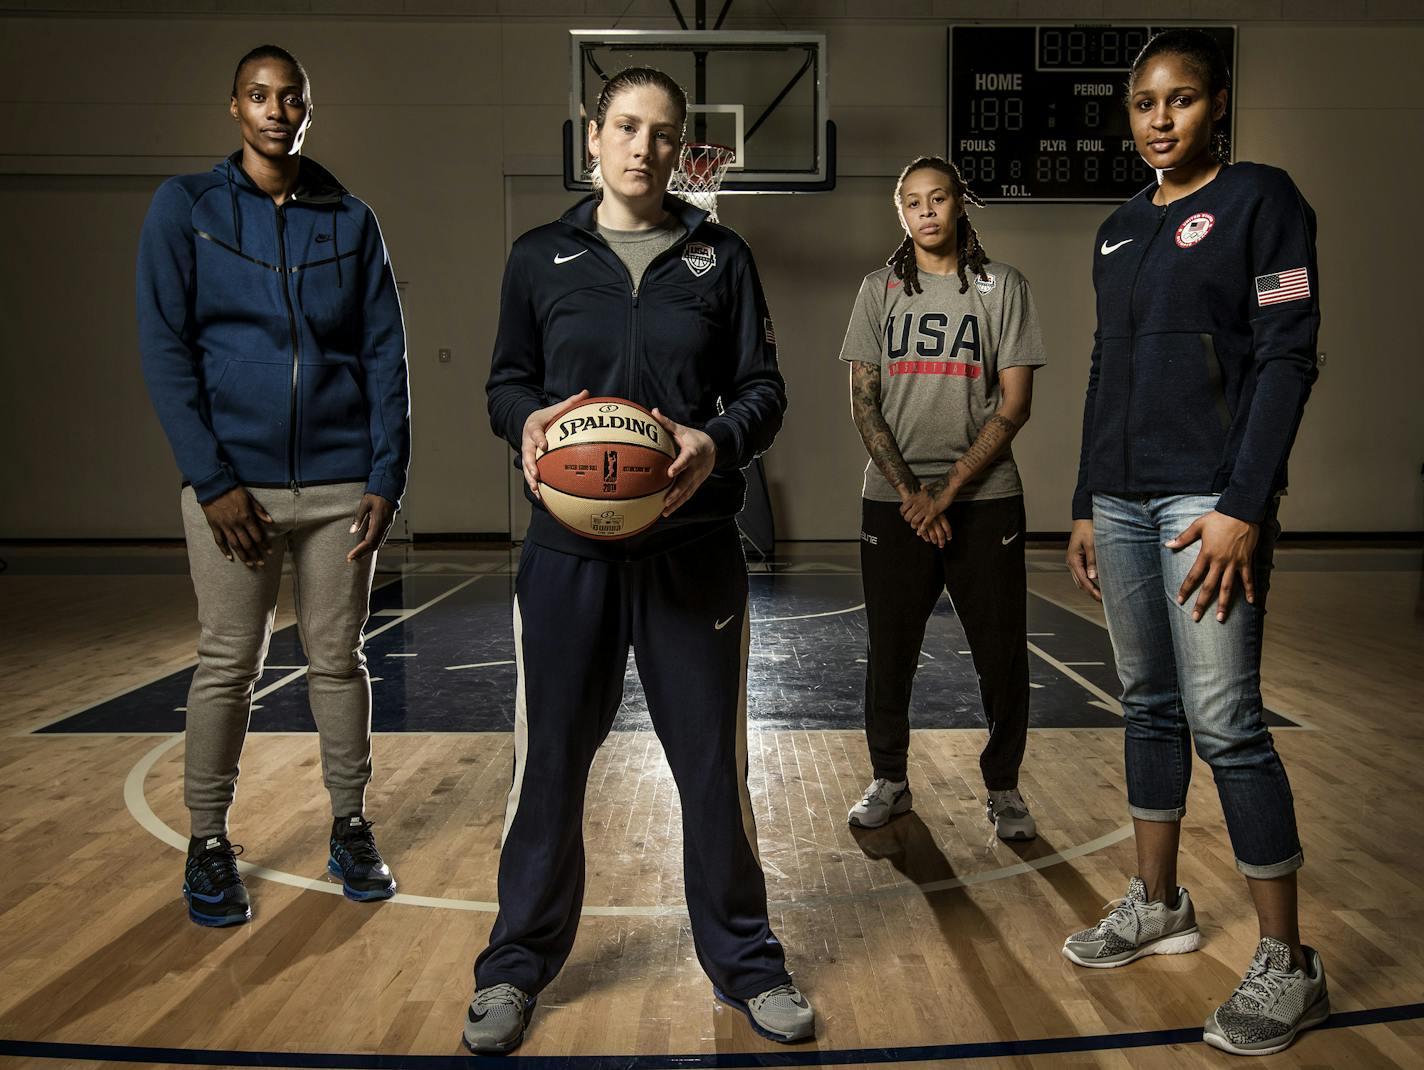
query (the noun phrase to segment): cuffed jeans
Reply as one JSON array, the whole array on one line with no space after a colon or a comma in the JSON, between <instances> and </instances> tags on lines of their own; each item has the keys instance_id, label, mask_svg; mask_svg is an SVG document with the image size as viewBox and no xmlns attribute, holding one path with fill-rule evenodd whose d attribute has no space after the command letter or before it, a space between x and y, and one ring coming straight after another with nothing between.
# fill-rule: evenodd
<instances>
[{"instance_id":1,"label":"cuffed jeans","mask_svg":"<svg viewBox=\"0 0 1424 1070\"><path fill-rule=\"evenodd\" d=\"M1214 605L1197 623L1191 619L1196 593L1179 607L1175 595L1200 552L1200 542L1175 552L1162 545L1216 506L1218 494L1151 497L1093 496L1094 540L1099 581L1123 693L1126 775L1130 813L1139 820L1174 822L1184 815L1191 770L1191 744L1213 772L1238 868L1247 877L1266 879L1286 876L1303 862L1289 783L1263 718L1259 673L1265 601L1279 528L1273 506L1261 527L1253 565L1255 604L1247 603L1239 584L1225 622L1217 622Z\"/></svg>"}]
</instances>

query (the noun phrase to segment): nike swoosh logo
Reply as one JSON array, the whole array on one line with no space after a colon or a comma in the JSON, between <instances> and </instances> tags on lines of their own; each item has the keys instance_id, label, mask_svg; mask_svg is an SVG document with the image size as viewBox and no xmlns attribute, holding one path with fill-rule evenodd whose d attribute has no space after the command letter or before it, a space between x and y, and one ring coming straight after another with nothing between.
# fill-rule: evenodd
<instances>
[{"instance_id":1,"label":"nike swoosh logo","mask_svg":"<svg viewBox=\"0 0 1424 1070\"><path fill-rule=\"evenodd\" d=\"M1100 248L1101 255L1109 255L1124 245L1133 241L1135 239L1126 239L1109 246L1105 239Z\"/></svg>"},{"instance_id":2,"label":"nike swoosh logo","mask_svg":"<svg viewBox=\"0 0 1424 1070\"><path fill-rule=\"evenodd\" d=\"M555 254L553 261L556 266L576 259L584 254L589 250L581 250L580 252L566 256Z\"/></svg>"},{"instance_id":3,"label":"nike swoosh logo","mask_svg":"<svg viewBox=\"0 0 1424 1070\"><path fill-rule=\"evenodd\" d=\"M737 616L735 614L723 620L715 623L714 628L716 630L721 630L726 626Z\"/></svg>"},{"instance_id":4,"label":"nike swoosh logo","mask_svg":"<svg viewBox=\"0 0 1424 1070\"><path fill-rule=\"evenodd\" d=\"M314 240L318 243L325 243L333 240L331 235L318 234Z\"/></svg>"},{"instance_id":5,"label":"nike swoosh logo","mask_svg":"<svg viewBox=\"0 0 1424 1070\"><path fill-rule=\"evenodd\" d=\"M1020 533L1017 532L1010 536L1002 539L1001 540L1002 545L1008 545L1016 539Z\"/></svg>"},{"instance_id":6,"label":"nike swoosh logo","mask_svg":"<svg viewBox=\"0 0 1424 1070\"><path fill-rule=\"evenodd\" d=\"M222 893L211 895L200 893L195 890L189 889L189 895L203 902L211 904L217 904L222 902L224 897Z\"/></svg>"}]
</instances>

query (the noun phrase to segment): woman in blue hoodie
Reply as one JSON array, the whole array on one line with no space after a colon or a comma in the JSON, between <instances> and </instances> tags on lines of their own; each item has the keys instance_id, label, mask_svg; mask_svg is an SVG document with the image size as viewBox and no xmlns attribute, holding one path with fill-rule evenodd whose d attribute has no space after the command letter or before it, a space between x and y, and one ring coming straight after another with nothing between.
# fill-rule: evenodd
<instances>
[{"instance_id":1,"label":"woman in blue hoodie","mask_svg":"<svg viewBox=\"0 0 1424 1070\"><path fill-rule=\"evenodd\" d=\"M1172 29L1150 40L1131 69L1127 104L1137 149L1160 179L1112 214L1098 231L1093 259L1098 318L1085 410L1081 464L1067 561L1076 584L1104 603L1123 693L1128 801L1135 827L1138 871L1125 896L1096 927L1069 936L1062 953L1082 967L1116 967L1146 955L1194 951L1201 942L1191 898L1177 883L1176 859L1194 746L1214 774L1238 868L1244 876L1258 917L1260 940L1243 982L1205 1023L1206 1042L1236 1054L1268 1054L1288 1046L1299 1031L1325 1021L1330 1007L1320 956L1300 941L1295 877L1303 858L1288 780L1263 718L1259 673L1264 611L1286 463L1313 380L1319 315L1314 215L1285 171L1252 163L1231 164L1218 124L1226 112L1230 76L1219 46L1203 31Z\"/></svg>"},{"instance_id":2,"label":"woman in blue hoodie","mask_svg":"<svg viewBox=\"0 0 1424 1070\"><path fill-rule=\"evenodd\" d=\"M395 881L378 852L362 807L370 772L370 682L362 649L376 551L387 534L405 487L411 445L404 329L394 279L375 216L325 169L299 154L313 114L306 72L290 53L270 44L250 51L236 66L229 111L240 132L241 148L207 173L170 178L156 192L142 231L137 268L137 306L143 374L183 478L181 507L200 620L199 657L187 704L185 790L192 826L183 889L192 921L213 927L247 922L252 911L226 830L255 683L262 673L284 559L290 557L298 625L308 660L308 685L334 817L329 865L351 899L382 899L394 894Z\"/></svg>"}]
</instances>

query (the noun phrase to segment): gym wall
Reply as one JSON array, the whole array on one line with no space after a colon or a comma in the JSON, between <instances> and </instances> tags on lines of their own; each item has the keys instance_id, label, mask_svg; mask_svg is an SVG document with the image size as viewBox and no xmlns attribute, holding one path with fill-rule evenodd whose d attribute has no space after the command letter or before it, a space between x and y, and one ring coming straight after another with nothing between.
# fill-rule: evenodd
<instances>
[{"instance_id":1,"label":"gym wall","mask_svg":"<svg viewBox=\"0 0 1424 1070\"><path fill-rule=\"evenodd\" d=\"M178 475L140 380L132 304L136 238L153 188L171 173L205 170L239 144L225 107L233 64L246 49L269 40L294 50L311 73L317 110L307 149L378 212L402 288L409 337L414 416L413 478L396 534L521 532L524 520L509 449L489 432L483 393L505 251L518 232L555 216L575 198L561 189L560 126L567 112L567 29L611 25L627 1L506 4L473 0L126 0L125 4L0 1L0 52L10 83L0 110L7 141L0 156L0 232L3 236L0 538L179 537ZM1415 71L1424 43L1422 5L1376 0L1054 4L1021 0L994 6L993 18L1224 18L1240 26L1236 156L1286 167L1318 213L1324 320L1319 349L1328 355L1292 459L1283 520L1290 530L1401 532L1424 529L1424 422L1418 417L1424 370L1412 292L1418 243L1411 194L1424 159ZM880 265L900 237L889 201L895 173L913 155L944 151L945 24L991 13L980 3L781 2L774 6L790 25L829 34L831 109L840 131L840 186L830 195L723 198L722 218L751 242L771 301L791 403L783 435L765 460L782 539L854 539L864 452L849 419L845 368L835 359L859 280ZM1033 420L1015 443L1033 531L1067 530L1093 321L1090 269L1093 234L1111 205L999 205L975 212L985 246L1032 281L1051 362L1037 374ZM759 0L736 0L725 29L783 28ZM635 0L619 27L675 29L663 2Z\"/></svg>"}]
</instances>

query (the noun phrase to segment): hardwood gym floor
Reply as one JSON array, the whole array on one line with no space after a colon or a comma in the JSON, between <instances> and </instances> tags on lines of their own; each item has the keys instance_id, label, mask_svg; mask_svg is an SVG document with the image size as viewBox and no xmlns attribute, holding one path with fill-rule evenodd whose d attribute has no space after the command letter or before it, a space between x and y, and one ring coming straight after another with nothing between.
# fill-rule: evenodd
<instances>
[{"instance_id":1,"label":"hardwood gym floor","mask_svg":"<svg viewBox=\"0 0 1424 1070\"><path fill-rule=\"evenodd\" d=\"M9 1065L94 1065L113 1062L432 1068L465 1064L458 1033L471 985L470 966L491 925L499 837L511 760L507 552L387 550L370 643L377 701L376 776L367 805L404 895L380 906L349 904L323 876L328 816L314 737L301 731L300 668L274 668L263 678L233 820L233 842L245 843L255 918L247 927L209 931L188 923L181 898L181 675L193 663L194 605L181 549L7 548L0 664L0 1056ZM1016 849L995 840L981 813L976 700L952 613L937 614L926 642L911 759L916 811L881 830L853 833L843 819L870 775L857 717L863 636L854 545L798 545L754 580L751 775L774 926L821 1017L815 1044L781 1048L754 1035L740 1014L717 1004L695 960L683 906L678 796L635 692L593 769L586 826L589 866L584 922L568 968L544 994L517 1060L553 1068L948 1063L958 1066L1115 1067L1227 1065L1232 1058L1199 1044L1201 1020L1235 985L1254 945L1254 920L1234 866L1209 771L1198 763L1184 831L1181 876L1196 900L1206 942L1196 955L1150 958L1118 971L1082 971L1058 955L1064 934L1096 919L1133 870L1109 652L1096 606L1075 593L1054 549L1030 551L1035 717L1021 784L1039 822L1040 839ZM1418 550L1286 547L1272 584L1264 676L1278 744L1292 779L1307 857L1301 883L1303 932L1325 957L1335 1017L1268 1065L1315 1067L1424 1066L1424 719L1424 580ZM299 651L279 633L269 664L299 666Z\"/></svg>"}]
</instances>

